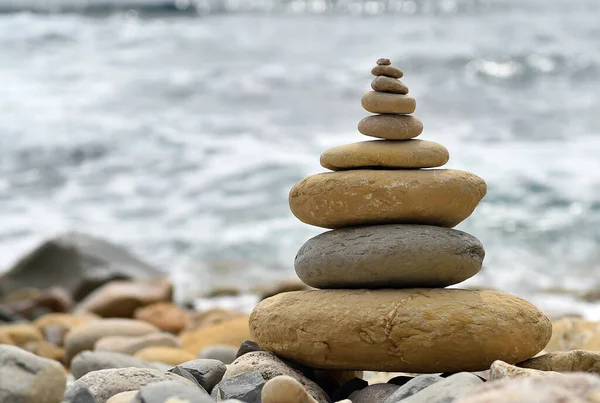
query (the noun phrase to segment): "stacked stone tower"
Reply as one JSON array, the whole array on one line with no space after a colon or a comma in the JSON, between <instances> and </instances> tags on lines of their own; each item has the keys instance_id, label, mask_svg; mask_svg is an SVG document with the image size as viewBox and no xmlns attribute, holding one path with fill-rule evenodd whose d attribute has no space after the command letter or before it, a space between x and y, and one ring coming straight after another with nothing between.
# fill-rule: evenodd
<instances>
[{"instance_id":1,"label":"stacked stone tower","mask_svg":"<svg viewBox=\"0 0 600 403\"><path fill-rule=\"evenodd\" d=\"M417 101L408 95L408 88L399 80L404 74L386 59L379 59L371 73L376 76L371 85L373 90L362 95L362 105L367 111L376 114L362 120L357 127L362 134L380 139L335 147L322 153L321 166L334 171L310 176L294 186L290 193L290 209L303 222L332 230L308 240L299 250L295 263L296 272L303 282L319 290L284 293L262 301L253 311L250 322L250 333L262 347L288 359L317 368L356 370L399 371L422 373L485 370L496 359L514 363L530 358L543 349L551 336L551 324L543 314L527 301L505 293L486 290L444 289L472 277L480 270L484 256L483 246L474 236L452 228L469 216L486 193L486 183L470 172L438 168L449 160L447 148L434 142L414 139L424 130L421 121L413 116Z\"/></svg>"}]
</instances>

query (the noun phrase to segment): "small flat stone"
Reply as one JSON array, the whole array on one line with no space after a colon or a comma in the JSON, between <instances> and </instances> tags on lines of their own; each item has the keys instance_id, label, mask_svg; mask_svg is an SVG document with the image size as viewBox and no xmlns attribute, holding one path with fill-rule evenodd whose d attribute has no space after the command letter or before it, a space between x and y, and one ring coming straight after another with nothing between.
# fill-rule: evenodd
<instances>
[{"instance_id":1,"label":"small flat stone","mask_svg":"<svg viewBox=\"0 0 600 403\"><path fill-rule=\"evenodd\" d=\"M554 352L544 354L517 364L519 367L539 370L544 371L571 372L587 372L600 374L600 352L595 351L573 350L574 351Z\"/></svg>"},{"instance_id":2,"label":"small flat stone","mask_svg":"<svg viewBox=\"0 0 600 403\"><path fill-rule=\"evenodd\" d=\"M148 362L159 362L175 366L196 359L196 357L191 353L183 349L170 347L148 347L138 351L135 355L135 357Z\"/></svg>"},{"instance_id":3,"label":"small flat stone","mask_svg":"<svg viewBox=\"0 0 600 403\"><path fill-rule=\"evenodd\" d=\"M399 69L390 65L376 65L371 71L372 75L377 76L386 76L394 78L402 78L403 76L403 72Z\"/></svg>"},{"instance_id":4,"label":"small flat stone","mask_svg":"<svg viewBox=\"0 0 600 403\"><path fill-rule=\"evenodd\" d=\"M261 397L262 403L317 403L317 401L313 398L310 395L298 381L291 377L284 375L270 379L262 389Z\"/></svg>"},{"instance_id":5,"label":"small flat stone","mask_svg":"<svg viewBox=\"0 0 600 403\"><path fill-rule=\"evenodd\" d=\"M423 123L417 118L410 115L377 115L373 116L369 116L361 120L358 125L358 130L363 134L367 136L391 140L407 140L419 136L423 130Z\"/></svg>"},{"instance_id":6,"label":"small flat stone","mask_svg":"<svg viewBox=\"0 0 600 403\"><path fill-rule=\"evenodd\" d=\"M253 310L250 322L250 330L253 337L262 347L284 358L310 367L349 370L359 368L366 370L392 372L428 373L485 370L498 358L506 362L520 362L525 357L531 357L543 349L550 337L551 329L550 321L535 307L527 301L505 293L487 290L421 289L394 290L321 290L284 293L260 302ZM249 353L239 358L236 362L246 357L249 361L255 353Z\"/></svg>"},{"instance_id":7,"label":"small flat stone","mask_svg":"<svg viewBox=\"0 0 600 403\"><path fill-rule=\"evenodd\" d=\"M218 360L225 364L229 364L233 362L236 358L237 353L238 349L232 346L226 345L214 345L212 346L208 346L198 353L197 357L201 359L209 359Z\"/></svg>"},{"instance_id":8,"label":"small flat stone","mask_svg":"<svg viewBox=\"0 0 600 403\"><path fill-rule=\"evenodd\" d=\"M364 169L322 173L310 176L297 183L289 192L289 203L292 213L300 220L308 224L331 229L363 225L398 224L416 224L454 227L470 215L486 193L487 188L484 180L471 173L457 170L443 169L419 170L372 170Z\"/></svg>"},{"instance_id":9,"label":"small flat stone","mask_svg":"<svg viewBox=\"0 0 600 403\"><path fill-rule=\"evenodd\" d=\"M325 289L336 288L411 288L416 287L441 288L464 281L480 271L485 254L483 246L475 237L461 231L436 226L396 224L344 228L326 232L309 239L299 250L295 259L294 266L298 277L313 287Z\"/></svg>"},{"instance_id":10,"label":"small flat stone","mask_svg":"<svg viewBox=\"0 0 600 403\"><path fill-rule=\"evenodd\" d=\"M400 94L408 94L409 90L402 82L397 79L385 76L377 76L371 83L371 87L374 91L381 92Z\"/></svg>"},{"instance_id":11,"label":"small flat stone","mask_svg":"<svg viewBox=\"0 0 600 403\"><path fill-rule=\"evenodd\" d=\"M386 400L385 403L394 403L398 402L407 403L451 403L461 396L469 392L484 383L479 377L470 373L462 372L464 373L458 373L440 381L436 382L407 398L400 400Z\"/></svg>"},{"instance_id":12,"label":"small flat stone","mask_svg":"<svg viewBox=\"0 0 600 403\"><path fill-rule=\"evenodd\" d=\"M320 162L323 167L335 171L357 169L381 168L388 169L409 169L442 167L449 159L448 150L442 145L431 141L421 140L394 141L390 140L373 140L343 145L328 149L321 155Z\"/></svg>"},{"instance_id":13,"label":"small flat stone","mask_svg":"<svg viewBox=\"0 0 600 403\"><path fill-rule=\"evenodd\" d=\"M251 403L260 403L262 390L266 382L259 371L255 371L245 373L226 379L219 383L218 390L220 400L231 399L238 399L244 402Z\"/></svg>"},{"instance_id":14,"label":"small flat stone","mask_svg":"<svg viewBox=\"0 0 600 403\"><path fill-rule=\"evenodd\" d=\"M183 363L172 369L168 372L173 372L179 368L185 370L191 374L196 380L208 393L212 392L212 389L222 380L227 368L225 364L217 360L211 359L199 359L191 361Z\"/></svg>"},{"instance_id":15,"label":"small flat stone","mask_svg":"<svg viewBox=\"0 0 600 403\"><path fill-rule=\"evenodd\" d=\"M391 61L389 59L385 58L381 58L377 60L376 64L380 66L389 65L391 65Z\"/></svg>"},{"instance_id":16,"label":"small flat stone","mask_svg":"<svg viewBox=\"0 0 600 403\"><path fill-rule=\"evenodd\" d=\"M131 367L140 368L150 368L152 367L148 362L131 356L126 354L114 352L94 351L83 351L75 356L71 363L70 368L71 372L76 379L78 379L90 372L106 369L127 368Z\"/></svg>"},{"instance_id":17,"label":"small flat stone","mask_svg":"<svg viewBox=\"0 0 600 403\"><path fill-rule=\"evenodd\" d=\"M397 390L399 386L391 384L385 383L381 383L368 386L362 390L352 393L348 398L354 403L367 403L382 402Z\"/></svg>"},{"instance_id":18,"label":"small flat stone","mask_svg":"<svg viewBox=\"0 0 600 403\"><path fill-rule=\"evenodd\" d=\"M392 403L400 401L409 397L434 384L445 379L437 375L432 375L428 374L416 377L406 383L400 387L385 400L384 403Z\"/></svg>"},{"instance_id":19,"label":"small flat stone","mask_svg":"<svg viewBox=\"0 0 600 403\"><path fill-rule=\"evenodd\" d=\"M491 381L508 378L526 377L545 376L554 374L558 374L558 372L548 371L543 371L532 369L522 368L515 366L509 364L500 360L495 360L492 364L490 368L490 373L489 380Z\"/></svg>"},{"instance_id":20,"label":"small flat stone","mask_svg":"<svg viewBox=\"0 0 600 403\"><path fill-rule=\"evenodd\" d=\"M139 392L131 403L180 403L213 403L213 401L204 389L181 383L180 381L163 381L149 384L141 388Z\"/></svg>"},{"instance_id":21,"label":"small flat stone","mask_svg":"<svg viewBox=\"0 0 600 403\"><path fill-rule=\"evenodd\" d=\"M364 109L371 113L384 114L410 114L414 112L416 108L416 99L407 95L387 93L372 91L368 92L364 93L361 99L361 103Z\"/></svg>"}]
</instances>

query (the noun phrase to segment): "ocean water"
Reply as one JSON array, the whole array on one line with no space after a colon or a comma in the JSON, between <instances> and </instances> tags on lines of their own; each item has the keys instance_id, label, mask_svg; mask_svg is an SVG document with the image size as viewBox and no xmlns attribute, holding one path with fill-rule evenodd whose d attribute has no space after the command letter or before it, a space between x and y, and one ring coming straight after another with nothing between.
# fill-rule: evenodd
<instances>
[{"instance_id":1,"label":"ocean water","mask_svg":"<svg viewBox=\"0 0 600 403\"><path fill-rule=\"evenodd\" d=\"M244 288L273 279L293 276L293 258L302 243L323 230L299 222L288 209L287 194L295 182L321 170L318 155L328 147L364 139L355 127L367 113L359 107L362 92L369 89L370 69L378 57L388 57L406 73L403 81L417 100L416 115L425 123L422 138L441 142L452 154L448 167L471 171L488 181L488 193L473 215L457 227L478 237L487 248L483 271L464 285L493 287L526 297L550 310L569 310L600 318L597 304L580 302L574 295L600 287L600 3L595 0L416 1L408 0L366 1L232 0L228 1L144 0L0 0L0 272L42 239L64 230L78 230L101 236L125 246L171 274L183 291L192 294L211 287L233 285Z\"/></svg>"}]
</instances>

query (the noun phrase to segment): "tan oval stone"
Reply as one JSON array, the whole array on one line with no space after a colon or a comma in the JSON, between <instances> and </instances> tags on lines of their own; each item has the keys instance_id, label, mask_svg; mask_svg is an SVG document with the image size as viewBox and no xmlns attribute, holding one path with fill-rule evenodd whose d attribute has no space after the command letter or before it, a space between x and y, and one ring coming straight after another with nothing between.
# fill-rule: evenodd
<instances>
[{"instance_id":1,"label":"tan oval stone","mask_svg":"<svg viewBox=\"0 0 600 403\"><path fill-rule=\"evenodd\" d=\"M479 177L471 173L457 170L436 169L434 170L358 170L324 173L313 175L297 183L290 191L289 202L291 210L297 218L308 224L331 229L362 225L389 224L397 223L434 225L452 228L469 216L486 193L486 183Z\"/></svg>"},{"instance_id":2,"label":"tan oval stone","mask_svg":"<svg viewBox=\"0 0 600 403\"><path fill-rule=\"evenodd\" d=\"M285 375L281 375L267 381L262 390L261 395L261 401L264 403L318 403L306 390L300 382L289 376Z\"/></svg>"},{"instance_id":3,"label":"tan oval stone","mask_svg":"<svg viewBox=\"0 0 600 403\"><path fill-rule=\"evenodd\" d=\"M424 373L475 371L487 370L495 360L515 363L533 356L545 346L551 335L551 323L541 312L528 302L512 295L494 291L476 291L453 289L406 289L402 290L322 290L285 293L262 301L252 312L250 320L250 334L260 346L284 358L310 367L354 370L397 371Z\"/></svg>"},{"instance_id":4,"label":"tan oval stone","mask_svg":"<svg viewBox=\"0 0 600 403\"><path fill-rule=\"evenodd\" d=\"M109 336L99 339L94 346L94 350L99 351L109 351L122 353L132 355L141 350L148 347L173 347L182 348L181 344L175 336L169 333L160 332L162 333L152 333L137 337L117 336Z\"/></svg>"},{"instance_id":5,"label":"tan oval stone","mask_svg":"<svg viewBox=\"0 0 600 403\"><path fill-rule=\"evenodd\" d=\"M134 356L148 362L159 362L175 366L185 362L195 360L197 356L182 349L170 347L147 347L137 352Z\"/></svg>"},{"instance_id":6,"label":"tan oval stone","mask_svg":"<svg viewBox=\"0 0 600 403\"><path fill-rule=\"evenodd\" d=\"M376 64L381 66L382 65L391 65L391 61L389 59L385 58L381 58L377 60Z\"/></svg>"},{"instance_id":7,"label":"tan oval stone","mask_svg":"<svg viewBox=\"0 0 600 403\"><path fill-rule=\"evenodd\" d=\"M518 364L519 367L539 370L544 371L571 372L590 372L600 374L600 353L595 351L575 350L570 351L560 351L544 354L525 361Z\"/></svg>"},{"instance_id":8,"label":"tan oval stone","mask_svg":"<svg viewBox=\"0 0 600 403\"><path fill-rule=\"evenodd\" d=\"M374 91L381 92L386 92L400 94L408 94L409 90L407 86L403 84L400 80L385 76L377 76L371 83L371 87Z\"/></svg>"},{"instance_id":9,"label":"tan oval stone","mask_svg":"<svg viewBox=\"0 0 600 403\"><path fill-rule=\"evenodd\" d=\"M207 347L214 345L230 345L238 348L244 340L251 340L248 324L249 317L245 315L240 317L229 319L217 324L199 328L195 330L185 331L180 335L180 339L185 349L193 354L197 354Z\"/></svg>"},{"instance_id":10,"label":"tan oval stone","mask_svg":"<svg viewBox=\"0 0 600 403\"><path fill-rule=\"evenodd\" d=\"M386 93L380 92L371 91L364 93L361 99L361 103L364 109L371 113L386 114L410 114L414 112L416 108L416 100L408 95Z\"/></svg>"},{"instance_id":11,"label":"tan oval stone","mask_svg":"<svg viewBox=\"0 0 600 403\"><path fill-rule=\"evenodd\" d=\"M358 125L358 130L363 134L368 136L391 140L407 140L419 136L423 130L423 124L418 118L408 115L377 115L373 116L369 116L361 120Z\"/></svg>"},{"instance_id":12,"label":"tan oval stone","mask_svg":"<svg viewBox=\"0 0 600 403\"><path fill-rule=\"evenodd\" d=\"M396 78L402 78L403 76L403 72L399 69L390 65L378 65L374 67L373 67L371 71L372 75L377 76L386 76Z\"/></svg>"},{"instance_id":13,"label":"tan oval stone","mask_svg":"<svg viewBox=\"0 0 600 403\"><path fill-rule=\"evenodd\" d=\"M0 337L3 339L10 340L11 344L22 346L30 342L40 342L44 340L42 333L34 326L30 324L20 323L10 324L0 325Z\"/></svg>"},{"instance_id":14,"label":"tan oval stone","mask_svg":"<svg viewBox=\"0 0 600 403\"><path fill-rule=\"evenodd\" d=\"M187 312L170 302L158 302L147 306L136 309L134 313L134 319L141 320L150 323L162 330L174 333L180 333L188 324L189 320Z\"/></svg>"},{"instance_id":15,"label":"tan oval stone","mask_svg":"<svg viewBox=\"0 0 600 403\"><path fill-rule=\"evenodd\" d=\"M328 149L321 155L320 162L323 167L335 171L362 168L375 168L406 169L442 167L449 159L448 150L442 145L434 142L423 140L392 141L387 140L374 140L343 145Z\"/></svg>"}]
</instances>

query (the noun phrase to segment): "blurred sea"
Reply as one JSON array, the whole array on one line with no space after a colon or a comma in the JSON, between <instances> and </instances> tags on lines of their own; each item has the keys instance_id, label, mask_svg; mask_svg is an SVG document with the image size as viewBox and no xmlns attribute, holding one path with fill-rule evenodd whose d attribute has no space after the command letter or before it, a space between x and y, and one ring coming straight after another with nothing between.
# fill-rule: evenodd
<instances>
[{"instance_id":1,"label":"blurred sea","mask_svg":"<svg viewBox=\"0 0 600 403\"><path fill-rule=\"evenodd\" d=\"M0 0L0 271L39 241L57 232L72 229L99 235L121 244L168 271L190 292L203 287L231 284L244 287L273 278L292 276L294 255L304 241L323 230L300 223L288 210L287 193L297 180L320 171L319 156L327 147L363 139L355 127L367 113L360 108L360 93L369 89L370 69L377 58L388 57L406 73L403 80L417 100L417 115L426 125L422 138L444 143L452 154L448 167L472 171L487 180L489 193L473 215L458 227L483 241L487 254L482 272L466 284L512 291L550 309L579 311L600 318L600 305L580 302L571 296L600 286L600 3L596 0L515 0L493 1L459 0L314 1L256 0L205 1L171 0Z\"/></svg>"}]
</instances>

